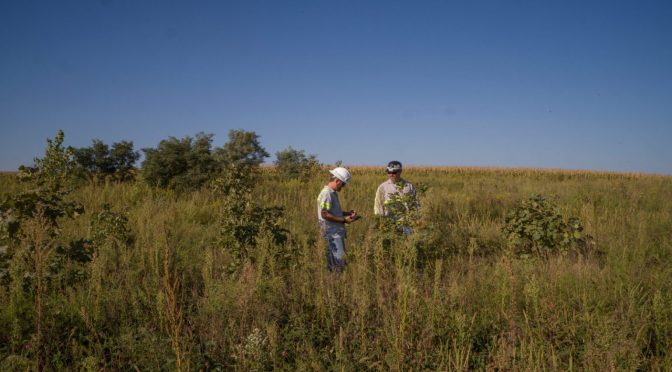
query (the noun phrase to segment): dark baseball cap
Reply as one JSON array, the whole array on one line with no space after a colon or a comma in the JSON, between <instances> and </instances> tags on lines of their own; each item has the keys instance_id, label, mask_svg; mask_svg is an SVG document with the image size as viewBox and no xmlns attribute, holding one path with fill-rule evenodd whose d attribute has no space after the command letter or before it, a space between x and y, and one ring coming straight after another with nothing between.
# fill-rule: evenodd
<instances>
[{"instance_id":1,"label":"dark baseball cap","mask_svg":"<svg viewBox=\"0 0 672 372\"><path fill-rule=\"evenodd\" d=\"M402 164L398 161L390 161L387 166L386 170L389 172L396 172L401 170L402 168Z\"/></svg>"}]
</instances>

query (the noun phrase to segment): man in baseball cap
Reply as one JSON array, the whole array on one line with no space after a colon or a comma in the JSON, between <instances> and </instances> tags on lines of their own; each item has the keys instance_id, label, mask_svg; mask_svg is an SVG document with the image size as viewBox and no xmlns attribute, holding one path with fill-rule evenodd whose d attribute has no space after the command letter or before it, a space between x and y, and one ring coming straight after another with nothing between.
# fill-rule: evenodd
<instances>
[{"instance_id":1,"label":"man in baseball cap","mask_svg":"<svg viewBox=\"0 0 672 372\"><path fill-rule=\"evenodd\" d=\"M412 208L416 209L419 208L419 203L414 185L401 177L402 170L402 166L401 162L394 160L387 163L386 171L388 178L385 182L381 183L377 189L374 204L374 214L387 217L395 220L400 218L400 211ZM400 202L402 196L411 196L412 201L410 204L405 202ZM406 234L410 234L410 227L404 227L402 231Z\"/></svg>"}]
</instances>

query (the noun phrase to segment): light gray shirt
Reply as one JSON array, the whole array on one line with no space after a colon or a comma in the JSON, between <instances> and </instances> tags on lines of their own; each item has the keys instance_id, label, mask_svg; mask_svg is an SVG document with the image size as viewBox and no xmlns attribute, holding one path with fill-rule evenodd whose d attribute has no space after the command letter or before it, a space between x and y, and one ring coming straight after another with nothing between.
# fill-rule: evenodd
<instances>
[{"instance_id":1,"label":"light gray shirt","mask_svg":"<svg viewBox=\"0 0 672 372\"><path fill-rule=\"evenodd\" d=\"M417 198L415 186L409 182L401 178L396 184L388 179L379 186L376 192L374 204L374 214L379 215L390 216L390 211L387 207L391 201L391 197L395 195L404 195L411 194L415 203L414 207L419 209L419 202Z\"/></svg>"}]
</instances>

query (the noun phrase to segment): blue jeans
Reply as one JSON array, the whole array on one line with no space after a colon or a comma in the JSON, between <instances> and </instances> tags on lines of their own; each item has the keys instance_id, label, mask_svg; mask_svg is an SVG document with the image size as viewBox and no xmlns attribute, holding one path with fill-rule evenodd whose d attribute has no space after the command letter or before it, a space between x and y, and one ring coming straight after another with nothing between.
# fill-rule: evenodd
<instances>
[{"instance_id":1,"label":"blue jeans","mask_svg":"<svg viewBox=\"0 0 672 372\"><path fill-rule=\"evenodd\" d=\"M344 236L338 233L325 236L325 240L327 241L326 262L328 271L335 271L339 272L343 270L346 264L345 257L345 241Z\"/></svg>"}]
</instances>

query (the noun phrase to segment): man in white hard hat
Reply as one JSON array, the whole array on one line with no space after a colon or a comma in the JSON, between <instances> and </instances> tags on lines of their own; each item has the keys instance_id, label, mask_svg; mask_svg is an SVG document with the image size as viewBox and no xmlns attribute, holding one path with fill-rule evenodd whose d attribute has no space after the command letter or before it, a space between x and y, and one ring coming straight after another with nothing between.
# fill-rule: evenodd
<instances>
[{"instance_id":1,"label":"man in white hard hat","mask_svg":"<svg viewBox=\"0 0 672 372\"><path fill-rule=\"evenodd\" d=\"M346 168L338 167L329 171L331 175L329 181L320 192L317 198L317 216L321 234L327 243L326 262L328 271L342 271L345 265L345 240L346 234L345 225L353 222L359 217L355 211L344 212L341 207L337 192L340 192L348 183L351 179L351 174Z\"/></svg>"},{"instance_id":2,"label":"man in white hard hat","mask_svg":"<svg viewBox=\"0 0 672 372\"><path fill-rule=\"evenodd\" d=\"M402 164L398 161L390 161L386 168L388 179L377 187L374 204L374 214L380 216L384 216L394 220L398 220L404 212L410 209L416 210L420 207L414 185L401 177L402 169ZM407 235L411 233L410 227L406 226L401 226L403 233Z\"/></svg>"}]
</instances>

